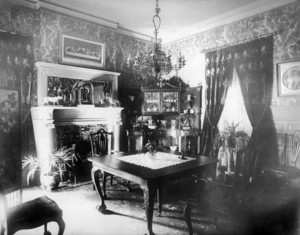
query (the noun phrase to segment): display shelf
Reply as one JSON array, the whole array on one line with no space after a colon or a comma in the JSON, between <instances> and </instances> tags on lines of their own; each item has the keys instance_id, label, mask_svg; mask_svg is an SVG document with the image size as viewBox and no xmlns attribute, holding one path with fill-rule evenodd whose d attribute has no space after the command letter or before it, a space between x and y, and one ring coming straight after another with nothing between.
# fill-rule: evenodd
<instances>
[{"instance_id":1,"label":"display shelf","mask_svg":"<svg viewBox=\"0 0 300 235\"><path fill-rule=\"evenodd\" d=\"M181 111L181 105L183 89L179 88L143 88L143 86L141 90L142 92L142 114L145 115L157 115L161 114L168 115L178 115Z\"/></svg>"}]
</instances>

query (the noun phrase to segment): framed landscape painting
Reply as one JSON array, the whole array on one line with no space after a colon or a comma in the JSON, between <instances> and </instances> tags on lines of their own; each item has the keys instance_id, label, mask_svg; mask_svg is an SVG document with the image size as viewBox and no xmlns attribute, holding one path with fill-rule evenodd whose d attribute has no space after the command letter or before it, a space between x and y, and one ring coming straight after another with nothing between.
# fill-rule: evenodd
<instances>
[{"instance_id":1,"label":"framed landscape painting","mask_svg":"<svg viewBox=\"0 0 300 235\"><path fill-rule=\"evenodd\" d=\"M278 91L280 96L291 96L300 95L300 61L288 61L286 62L278 63L277 66L278 86Z\"/></svg>"},{"instance_id":2,"label":"framed landscape painting","mask_svg":"<svg viewBox=\"0 0 300 235\"><path fill-rule=\"evenodd\" d=\"M20 185L21 179L21 133L20 112L20 108L19 91L17 90L2 88L0 88L0 181L2 185L6 188L11 188Z\"/></svg>"},{"instance_id":3,"label":"framed landscape painting","mask_svg":"<svg viewBox=\"0 0 300 235\"><path fill-rule=\"evenodd\" d=\"M65 35L61 35L61 63L79 66L86 67L100 68L104 68L105 64L105 45L106 44L87 40L74 37Z\"/></svg>"}]
</instances>

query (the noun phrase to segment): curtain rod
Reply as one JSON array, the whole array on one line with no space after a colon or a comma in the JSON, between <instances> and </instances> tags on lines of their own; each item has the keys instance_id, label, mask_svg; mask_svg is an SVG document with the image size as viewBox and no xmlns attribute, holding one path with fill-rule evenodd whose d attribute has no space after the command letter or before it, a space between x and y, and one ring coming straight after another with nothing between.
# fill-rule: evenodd
<instances>
[{"instance_id":1,"label":"curtain rod","mask_svg":"<svg viewBox=\"0 0 300 235\"><path fill-rule=\"evenodd\" d=\"M35 38L39 35L33 34L34 35L26 33L25 33L14 31L9 31L0 29L0 32L13 34L14 36L16 34L24 36L29 36Z\"/></svg>"},{"instance_id":2,"label":"curtain rod","mask_svg":"<svg viewBox=\"0 0 300 235\"><path fill-rule=\"evenodd\" d=\"M234 43L230 43L222 46L211 48L201 50L201 53L205 53L221 49L227 48L233 46L240 45L244 43L252 41L256 39L265 38L269 36L274 36L279 33L278 32L278 31L274 31L274 32L266 34L264 34L254 37L247 39L242 40Z\"/></svg>"}]
</instances>

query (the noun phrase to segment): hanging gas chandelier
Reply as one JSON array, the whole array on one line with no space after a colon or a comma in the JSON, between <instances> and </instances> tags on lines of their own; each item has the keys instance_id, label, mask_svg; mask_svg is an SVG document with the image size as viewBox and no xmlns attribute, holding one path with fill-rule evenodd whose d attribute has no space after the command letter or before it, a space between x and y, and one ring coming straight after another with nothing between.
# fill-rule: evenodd
<instances>
[{"instance_id":1,"label":"hanging gas chandelier","mask_svg":"<svg viewBox=\"0 0 300 235\"><path fill-rule=\"evenodd\" d=\"M148 75L150 74L155 75L156 80L161 83L163 80L161 75L167 75L173 70L175 70L177 76L177 71L185 66L185 60L184 56L180 56L177 60L176 64L172 64L171 55L167 55L161 48L162 40L158 38L159 29L161 24L161 18L159 17L160 9L158 5L158 0L156 0L155 16L153 16L154 34L155 38L152 39L153 45L153 50L144 53L139 51L133 60L130 56L127 60L127 65L134 70L134 71L143 75Z\"/></svg>"}]
</instances>

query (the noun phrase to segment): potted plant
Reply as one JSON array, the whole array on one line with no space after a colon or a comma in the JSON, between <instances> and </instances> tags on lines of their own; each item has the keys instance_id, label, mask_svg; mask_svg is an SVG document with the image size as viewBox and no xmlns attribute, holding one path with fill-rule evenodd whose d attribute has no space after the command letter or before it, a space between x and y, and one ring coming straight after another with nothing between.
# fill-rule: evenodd
<instances>
[{"instance_id":1,"label":"potted plant","mask_svg":"<svg viewBox=\"0 0 300 235\"><path fill-rule=\"evenodd\" d=\"M40 171L40 178L41 184L44 189L50 190L57 189L60 182L64 181L64 177L65 173L73 176L76 184L76 178L74 174L67 167L71 168L71 163L75 158L73 152L73 148L62 147L50 154L49 154L48 158L41 160L39 157L30 155L24 158L22 162L22 168L24 169L28 167L30 168L27 175L27 183L29 186L29 181L34 177L37 171Z\"/></svg>"},{"instance_id":2,"label":"potted plant","mask_svg":"<svg viewBox=\"0 0 300 235\"><path fill-rule=\"evenodd\" d=\"M237 153L242 153L247 145L250 139L248 135L243 131L236 131L238 124L231 123L233 124L227 124L227 125L223 131L219 133L218 134L214 140L214 147L217 151L218 159L219 160L217 168L217 174L221 172L227 171L228 172L233 172L236 164Z\"/></svg>"}]
</instances>

